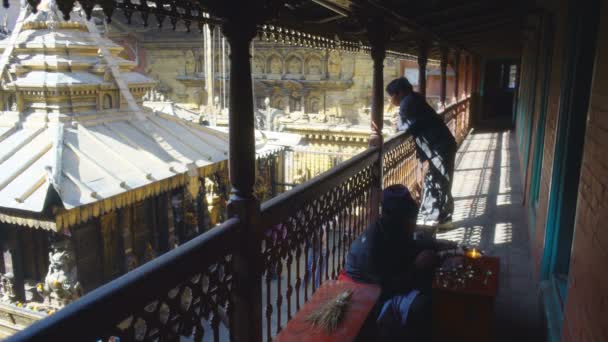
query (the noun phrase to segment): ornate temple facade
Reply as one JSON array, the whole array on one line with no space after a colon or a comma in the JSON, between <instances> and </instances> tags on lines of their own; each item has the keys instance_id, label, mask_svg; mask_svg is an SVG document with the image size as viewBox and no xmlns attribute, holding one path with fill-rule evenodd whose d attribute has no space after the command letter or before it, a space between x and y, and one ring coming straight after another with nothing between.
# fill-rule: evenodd
<instances>
[{"instance_id":1,"label":"ornate temple facade","mask_svg":"<svg viewBox=\"0 0 608 342\"><path fill-rule=\"evenodd\" d=\"M144 97L158 87L157 81L137 71L138 63L125 58L123 47L102 36L93 21L85 21L77 8L65 22L53 1L43 2L36 14L24 8L19 11L13 28L4 30L0 48L0 219L0 334L13 332L75 300L81 295L183 243L225 219L229 191L226 160L228 155L227 133L182 119L183 113L143 106ZM257 194L261 199L273 197L279 191L272 184L281 183L284 167L281 153L286 147L299 144L298 135L260 133L256 142L258 175Z\"/></svg>"},{"instance_id":2,"label":"ornate temple facade","mask_svg":"<svg viewBox=\"0 0 608 342\"><path fill-rule=\"evenodd\" d=\"M287 189L325 171L368 147L371 94L372 61L366 53L308 48L267 40L260 36L252 45L252 68L256 106L256 127L266 132L279 132L295 134L301 137L300 147L285 151L284 181L276 183ZM217 127L228 127L227 98L230 74L228 63L229 48L219 28L203 27L202 32L185 32L186 28L179 24L174 31L169 24L159 28L155 18L151 18L147 28L134 18L129 26L123 13L115 13L111 26L98 26L110 39L124 47L121 56L137 63L135 68L154 78L157 84L154 92L148 95L146 104L156 110L172 113L187 120ZM403 74L404 57L388 57L385 63L384 78L387 82ZM387 119L386 134L392 133L392 126ZM415 59L410 56L410 62L416 64Z\"/></svg>"}]
</instances>

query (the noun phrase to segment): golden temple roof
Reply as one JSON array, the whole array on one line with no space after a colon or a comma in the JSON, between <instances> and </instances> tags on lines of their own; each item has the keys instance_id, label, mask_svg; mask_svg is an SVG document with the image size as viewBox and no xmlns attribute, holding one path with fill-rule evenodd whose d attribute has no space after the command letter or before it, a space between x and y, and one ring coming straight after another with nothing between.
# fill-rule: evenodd
<instances>
[{"instance_id":1,"label":"golden temple roof","mask_svg":"<svg viewBox=\"0 0 608 342\"><path fill-rule=\"evenodd\" d=\"M143 94L154 86L155 82L145 75L131 71L136 64L118 57L122 47L99 35L92 24L73 12L69 23L52 14L52 4L33 15L24 7L13 32L0 43L0 75L3 81L0 93L4 111L0 112L0 211L7 211L11 216L0 215L0 221L6 216L14 223L49 229L48 212L56 213L57 225L52 229L59 229L84 221L90 217L182 185L188 175L198 175L204 169L227 159L228 149L227 134L164 114L150 111L140 106ZM33 214L48 217L38 224L30 220ZM78 219L68 214L77 209ZM22 212L23 221L13 219Z\"/></svg>"}]
</instances>

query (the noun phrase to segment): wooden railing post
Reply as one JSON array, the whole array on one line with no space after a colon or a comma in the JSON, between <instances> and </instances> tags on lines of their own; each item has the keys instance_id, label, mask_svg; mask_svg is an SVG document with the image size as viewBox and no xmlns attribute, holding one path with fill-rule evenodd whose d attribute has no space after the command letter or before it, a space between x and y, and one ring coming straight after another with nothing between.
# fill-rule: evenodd
<instances>
[{"instance_id":1,"label":"wooden railing post","mask_svg":"<svg viewBox=\"0 0 608 342\"><path fill-rule=\"evenodd\" d=\"M232 293L232 307L230 317L230 328L232 340L240 342L248 341L259 342L262 338L262 300L261 275L263 271L261 253L261 238L259 230L260 205L253 192L255 180L255 147L254 104L251 73L250 54L250 44L257 31L255 16L252 12L242 8L233 15L228 15L222 29L230 45L230 82L229 105L229 175L231 186L231 196L228 206L229 217L238 217L241 225L238 251L233 257L234 265L235 287ZM255 11L248 3L237 1L241 5Z\"/></svg>"},{"instance_id":2,"label":"wooden railing post","mask_svg":"<svg viewBox=\"0 0 608 342\"><path fill-rule=\"evenodd\" d=\"M440 103L444 109L446 105L447 83L447 68L448 60L449 48L444 46L445 47L441 47L441 59L440 63L441 75L440 101Z\"/></svg>"},{"instance_id":3,"label":"wooden railing post","mask_svg":"<svg viewBox=\"0 0 608 342\"><path fill-rule=\"evenodd\" d=\"M380 151L377 162L373 165L373 177L371 205L371 217L373 223L380 215L379 211L381 195L383 184L383 173L382 175L383 163L382 155L383 137L382 132L383 128L384 92L383 65L386 54L386 49L385 45L387 40L384 24L382 17L375 17L368 23L368 32L371 49L371 55L373 62L372 106L371 109L371 133L369 141L370 147L380 147Z\"/></svg>"},{"instance_id":4,"label":"wooden railing post","mask_svg":"<svg viewBox=\"0 0 608 342\"><path fill-rule=\"evenodd\" d=\"M456 104L459 100L459 78L460 58L460 51L455 49L453 59L454 78L455 82L454 87L454 92L455 102Z\"/></svg>"},{"instance_id":5,"label":"wooden railing post","mask_svg":"<svg viewBox=\"0 0 608 342\"><path fill-rule=\"evenodd\" d=\"M418 79L419 87L419 93L426 98L426 70L428 59L428 44L425 40L421 40L418 42L419 50L418 58L419 76L419 81Z\"/></svg>"},{"instance_id":6,"label":"wooden railing post","mask_svg":"<svg viewBox=\"0 0 608 342\"><path fill-rule=\"evenodd\" d=\"M469 55L465 55L464 60L464 73L465 71L464 79L464 93L466 97L468 97L470 93L469 87L470 69L470 57Z\"/></svg>"}]
</instances>

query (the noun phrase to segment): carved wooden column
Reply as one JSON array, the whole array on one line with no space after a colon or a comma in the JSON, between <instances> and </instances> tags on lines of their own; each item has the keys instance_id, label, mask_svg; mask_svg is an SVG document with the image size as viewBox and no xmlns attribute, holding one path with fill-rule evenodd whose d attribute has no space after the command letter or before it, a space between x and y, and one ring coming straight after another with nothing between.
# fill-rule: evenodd
<instances>
[{"instance_id":1,"label":"carved wooden column","mask_svg":"<svg viewBox=\"0 0 608 342\"><path fill-rule=\"evenodd\" d=\"M454 93L455 101L458 102L459 100L459 77L460 57L460 51L456 50L455 49L453 59L454 79Z\"/></svg>"},{"instance_id":2,"label":"carved wooden column","mask_svg":"<svg viewBox=\"0 0 608 342\"><path fill-rule=\"evenodd\" d=\"M426 70L428 58L428 45L426 41L421 41L418 43L419 47L418 61L419 71L419 93L426 98Z\"/></svg>"},{"instance_id":3,"label":"carved wooden column","mask_svg":"<svg viewBox=\"0 0 608 342\"><path fill-rule=\"evenodd\" d=\"M385 41L384 24L381 18L372 21L369 25L368 31L371 48L371 55L373 62L372 104L371 105L371 134L369 142L370 146L381 146L383 142L382 132L383 128L384 91L383 66L384 60L386 56Z\"/></svg>"},{"instance_id":4,"label":"carved wooden column","mask_svg":"<svg viewBox=\"0 0 608 342\"><path fill-rule=\"evenodd\" d=\"M469 85L470 71L470 61L471 59L469 55L465 55L464 60L464 70L465 74L464 77L464 93L467 97L470 93Z\"/></svg>"},{"instance_id":5,"label":"carved wooden column","mask_svg":"<svg viewBox=\"0 0 608 342\"><path fill-rule=\"evenodd\" d=\"M441 47L441 59L440 63L441 75L440 100L441 105L445 108L446 103L447 85L447 69L449 49L446 47Z\"/></svg>"},{"instance_id":6,"label":"carved wooden column","mask_svg":"<svg viewBox=\"0 0 608 342\"><path fill-rule=\"evenodd\" d=\"M254 105L250 58L250 45L256 33L256 15L261 7L258 1L234 1L220 6L241 7L238 11L226 8L225 21L222 28L230 45L229 123L229 177L232 188L228 211L230 217L239 217L241 224L241 234L237 251L233 257L234 265L235 287L231 297L235 304L232 311L230 321L234 341L262 341L262 300L261 277L262 272L261 241L258 224L260 212L260 204L254 195L255 171L255 156Z\"/></svg>"},{"instance_id":7,"label":"carved wooden column","mask_svg":"<svg viewBox=\"0 0 608 342\"><path fill-rule=\"evenodd\" d=\"M368 35L371 48L371 55L373 62L372 106L371 107L371 133L369 141L370 147L380 147L380 151L378 159L373 168L373 176L371 206L371 218L373 222L378 219L380 215L380 205L383 183L382 166L382 155L383 137L382 133L383 127L384 93L383 65L386 55L386 46L387 36L385 30L385 26L382 17L375 17L368 22Z\"/></svg>"}]
</instances>

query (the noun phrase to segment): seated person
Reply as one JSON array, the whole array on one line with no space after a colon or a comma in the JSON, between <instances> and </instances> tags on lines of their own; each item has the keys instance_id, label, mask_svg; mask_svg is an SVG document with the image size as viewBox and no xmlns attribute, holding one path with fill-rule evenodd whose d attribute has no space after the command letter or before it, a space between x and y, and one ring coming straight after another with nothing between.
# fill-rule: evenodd
<instances>
[{"instance_id":1,"label":"seated person","mask_svg":"<svg viewBox=\"0 0 608 342\"><path fill-rule=\"evenodd\" d=\"M437 254L438 250L458 247L453 243L442 243L432 240L414 240L413 236L418 212L418 206L404 185L394 185L385 189L383 194L381 218L366 229L352 244L347 257L345 270L339 279L381 285L380 310L377 321L379 336L382 341L390 340L427 341L431 336L431 309L430 292L435 268L439 262Z\"/></svg>"}]
</instances>

